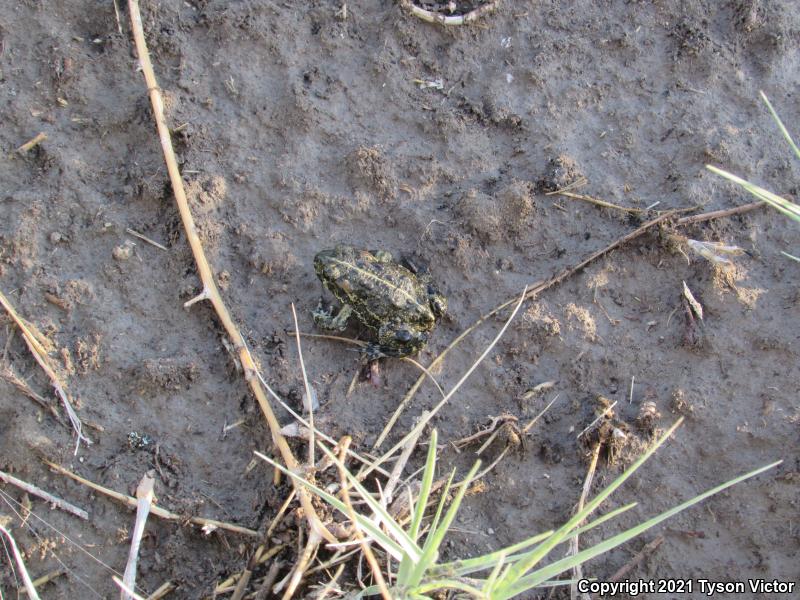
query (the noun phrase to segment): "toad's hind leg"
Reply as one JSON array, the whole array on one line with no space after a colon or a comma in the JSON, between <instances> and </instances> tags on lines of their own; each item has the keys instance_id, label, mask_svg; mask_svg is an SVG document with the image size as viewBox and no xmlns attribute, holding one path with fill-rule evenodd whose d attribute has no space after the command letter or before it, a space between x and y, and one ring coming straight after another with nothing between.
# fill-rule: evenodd
<instances>
[{"instance_id":1,"label":"toad's hind leg","mask_svg":"<svg viewBox=\"0 0 800 600\"><path fill-rule=\"evenodd\" d=\"M348 320L352 313L352 307L347 304L342 305L337 314L333 316L331 309L325 309L321 300L312 314L317 327L328 330L341 332L346 328Z\"/></svg>"}]
</instances>

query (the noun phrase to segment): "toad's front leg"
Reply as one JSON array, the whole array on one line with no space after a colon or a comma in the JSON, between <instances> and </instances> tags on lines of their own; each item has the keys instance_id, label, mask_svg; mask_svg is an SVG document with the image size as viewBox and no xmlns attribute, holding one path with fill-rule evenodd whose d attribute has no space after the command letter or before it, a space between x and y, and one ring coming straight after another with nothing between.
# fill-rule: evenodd
<instances>
[{"instance_id":1,"label":"toad's front leg","mask_svg":"<svg viewBox=\"0 0 800 600\"><path fill-rule=\"evenodd\" d=\"M339 332L343 331L347 327L347 322L353 311L351 306L347 304L343 304L335 317L332 313L332 309L324 307L322 299L321 298L318 306L312 313L315 323L319 328Z\"/></svg>"}]
</instances>

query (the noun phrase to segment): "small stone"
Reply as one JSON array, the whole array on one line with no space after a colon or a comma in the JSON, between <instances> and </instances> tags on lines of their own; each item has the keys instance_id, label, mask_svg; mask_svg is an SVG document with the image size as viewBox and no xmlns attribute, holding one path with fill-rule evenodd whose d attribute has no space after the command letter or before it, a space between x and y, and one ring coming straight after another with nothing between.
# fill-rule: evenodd
<instances>
[{"instance_id":1,"label":"small stone","mask_svg":"<svg viewBox=\"0 0 800 600\"><path fill-rule=\"evenodd\" d=\"M134 243L128 240L124 243L118 246L113 249L112 254L115 259L119 261L124 261L128 260L131 256L133 251Z\"/></svg>"}]
</instances>

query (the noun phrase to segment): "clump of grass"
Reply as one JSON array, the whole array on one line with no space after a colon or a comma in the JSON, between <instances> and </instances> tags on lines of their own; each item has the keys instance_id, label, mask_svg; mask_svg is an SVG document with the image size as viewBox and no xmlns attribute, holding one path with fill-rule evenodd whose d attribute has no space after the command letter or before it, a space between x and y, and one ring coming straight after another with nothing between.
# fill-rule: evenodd
<instances>
[{"instance_id":1,"label":"clump of grass","mask_svg":"<svg viewBox=\"0 0 800 600\"><path fill-rule=\"evenodd\" d=\"M622 544L678 513L721 491L778 465L779 461L734 478L580 552L543 565L557 545L570 540L634 507L635 503L619 507L585 525L579 526L653 455L681 424L681 418L622 474L593 498L566 523L556 530L538 534L500 550L463 560L439 562L440 550L467 491L477 474L481 461L476 462L463 481L454 485L455 471L451 472L438 501L430 524L425 528L426 509L431 502L436 468L437 433L432 432L420 488L416 496L409 490L407 499L411 517L406 525L391 515L380 498L369 492L330 449L319 444L329 459L338 465L342 474L342 488L349 491L342 498L317 486L264 455L258 455L340 512L358 528L363 538L383 552L397 567L391 569L392 577L376 573L375 580L383 583L365 588L358 597L381 594L384 598L413 599L429 598L443 590L456 591L471 597L501 600L518 596L534 588L573 584L573 580L556 578L581 564ZM363 514L353 510L353 503L347 500L350 491L372 514ZM447 498L453 495L448 508Z\"/></svg>"},{"instance_id":2,"label":"clump of grass","mask_svg":"<svg viewBox=\"0 0 800 600\"><path fill-rule=\"evenodd\" d=\"M755 197L765 202L793 220L800 222L800 205L790 201L768 190L741 178L731 173L711 165L705 165L709 170L739 185ZM765 94L762 90L760 94L783 136L788 142L796 157L800 160L800 150ZM782 251L785 256L800 262L800 258Z\"/></svg>"}]
</instances>

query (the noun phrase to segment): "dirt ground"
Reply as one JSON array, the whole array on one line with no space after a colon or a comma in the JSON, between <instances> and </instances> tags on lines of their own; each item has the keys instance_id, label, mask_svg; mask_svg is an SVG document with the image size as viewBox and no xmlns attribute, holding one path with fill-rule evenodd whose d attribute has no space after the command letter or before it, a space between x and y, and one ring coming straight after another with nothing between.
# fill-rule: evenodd
<instances>
[{"instance_id":1,"label":"dirt ground","mask_svg":"<svg viewBox=\"0 0 800 600\"><path fill-rule=\"evenodd\" d=\"M449 300L449 312L417 359L425 365L483 313L621 237L657 211L702 205L696 212L730 208L752 200L702 167L712 162L796 200L799 167L757 95L762 88L797 136L800 15L792 3L757 0L508 1L472 26L444 28L412 17L395 2L356 0L143 1L145 28L197 224L224 295L271 385L299 409L302 387L289 305L296 303L302 331L315 331L311 314L323 292L311 264L316 252L340 242L389 251L427 267ZM110 570L124 570L133 513L42 465L43 456L108 487L130 494L145 471L156 467L159 504L181 514L211 517L264 531L289 492L252 451L273 452L264 420L234 363L209 305L182 306L199 291L196 270L176 210L122 1L119 32L111 0L18 1L0 7L0 288L21 313L50 338L93 445L73 456L75 441L59 406L60 422L5 379L0 382L0 468L90 510L88 523L32 500L33 517L9 525L35 577L61 567L69 571L42 589L43 598L117 597ZM612 400L635 445L683 414L687 423L611 501L640 503L617 522L581 540L588 545L747 470L783 458L782 466L713 498L585 566L585 574L605 580L660 534L665 540L629 577L800 580L798 505L800 490L797 264L779 254L800 249L798 227L770 209L671 230L696 240L730 243L746 250L728 271L681 252L658 227L525 304L499 345L435 421L442 442L463 438L505 412L526 423L558 393L559 399L523 443L485 477L485 491L467 498L445 553L454 559L501 547L565 521L578 501L588 452L576 435L594 419L598 395ZM406 362L383 360L380 387L363 381L347 396L362 359L347 345L307 338L304 357L319 398L318 425L331 436L353 435L355 448L368 451L418 372ZM142 546L139 585L148 593L169 579L178 586L169 598L210 598L215 584L243 569L254 539L152 520ZM54 406L53 391L5 314L0 337L4 373L11 371ZM508 318L505 311L462 342L435 375L446 389L456 382ZM654 213L633 215L546 193L584 177L587 183L576 192ZM425 383L389 439L395 442L439 396ZM704 309L703 326L689 324L681 294L684 280ZM457 454L449 446L441 452L441 470L470 467L474 447ZM290 521L272 536L290 545L277 559L292 566L296 532ZM0 515L12 516L24 493L3 484ZM600 464L594 489L612 480L625 462L625 449L614 465ZM15 577L0 556L0 589L15 598ZM659 413L651 427L637 419L647 402ZM41 131L48 138L25 153L14 150ZM129 227L165 246L162 250L126 232ZM556 384L542 395L527 392L549 380ZM503 448L499 441L482 458L492 461ZM346 571L341 586L353 591L353 572Z\"/></svg>"}]
</instances>

